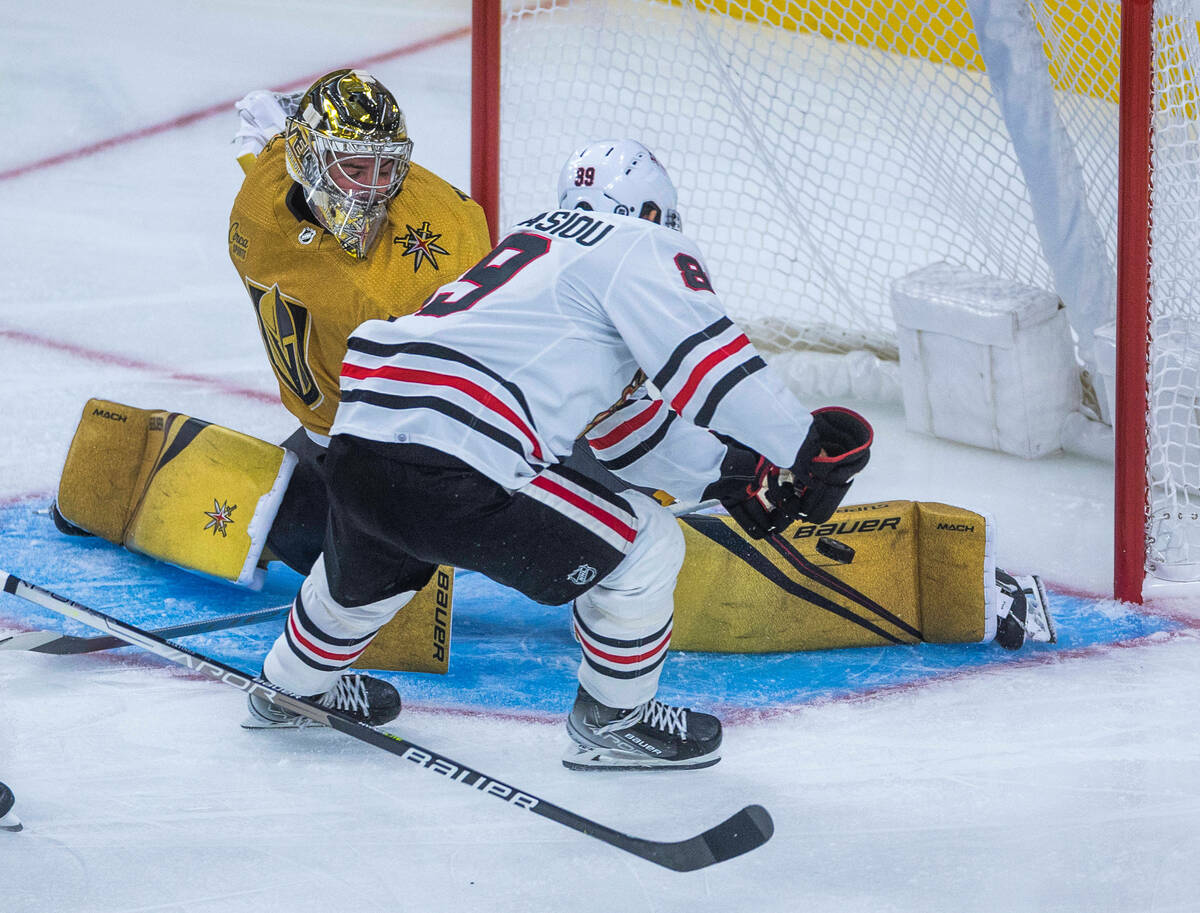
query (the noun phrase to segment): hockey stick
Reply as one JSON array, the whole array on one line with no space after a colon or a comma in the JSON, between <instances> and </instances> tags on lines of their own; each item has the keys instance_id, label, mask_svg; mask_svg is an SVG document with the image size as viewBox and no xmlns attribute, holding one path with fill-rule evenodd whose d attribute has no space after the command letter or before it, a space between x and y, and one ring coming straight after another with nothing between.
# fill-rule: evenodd
<instances>
[{"instance_id":1,"label":"hockey stick","mask_svg":"<svg viewBox=\"0 0 1200 913\"><path fill-rule=\"evenodd\" d=\"M658 842L626 835L497 780L401 737L363 724L347 715L254 679L217 660L170 643L160 637L58 595L1 570L5 592L91 626L215 680L225 682L243 692L257 694L280 707L413 762L422 769L436 773L531 812L661 866L680 872L692 871L739 856L764 844L773 835L773 822L765 807L751 804L705 832L682 841Z\"/></svg>"},{"instance_id":2,"label":"hockey stick","mask_svg":"<svg viewBox=\"0 0 1200 913\"><path fill-rule=\"evenodd\" d=\"M83 637L59 634L51 631L34 631L0 638L0 650L18 650L58 655L73 655L128 646L127 642L118 637L108 636ZM154 629L148 632L165 639L223 630L275 620L286 616L292 607L288 605L223 616Z\"/></svg>"}]
</instances>

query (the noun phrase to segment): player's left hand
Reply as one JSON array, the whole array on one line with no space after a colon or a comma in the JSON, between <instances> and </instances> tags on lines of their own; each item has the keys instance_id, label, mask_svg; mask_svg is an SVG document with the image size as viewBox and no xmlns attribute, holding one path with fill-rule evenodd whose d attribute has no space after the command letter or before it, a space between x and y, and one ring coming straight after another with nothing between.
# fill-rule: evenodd
<instances>
[{"instance_id":1,"label":"player's left hand","mask_svg":"<svg viewBox=\"0 0 1200 913\"><path fill-rule=\"evenodd\" d=\"M814 411L812 425L792 467L793 482L798 502L795 506L798 514L811 523L823 523L829 519L845 497L853 477L867 465L873 440L873 428L863 417L854 411L840 407L825 407Z\"/></svg>"}]
</instances>

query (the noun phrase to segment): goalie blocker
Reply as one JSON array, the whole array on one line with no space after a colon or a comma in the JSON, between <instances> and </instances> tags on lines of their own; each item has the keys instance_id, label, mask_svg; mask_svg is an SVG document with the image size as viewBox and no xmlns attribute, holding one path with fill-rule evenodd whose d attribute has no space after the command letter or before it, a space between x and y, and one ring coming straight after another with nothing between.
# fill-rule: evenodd
<instances>
[{"instance_id":1,"label":"goalie blocker","mask_svg":"<svg viewBox=\"0 0 1200 913\"><path fill-rule=\"evenodd\" d=\"M57 493L56 512L72 527L177 567L251 588L259 588L265 578L265 545L298 459L286 449L224 427L174 412L141 409L101 399L88 400L69 450ZM355 665L376 668L445 673L448 663L452 611L453 569L441 566L431 581L380 633Z\"/></svg>"}]
</instances>

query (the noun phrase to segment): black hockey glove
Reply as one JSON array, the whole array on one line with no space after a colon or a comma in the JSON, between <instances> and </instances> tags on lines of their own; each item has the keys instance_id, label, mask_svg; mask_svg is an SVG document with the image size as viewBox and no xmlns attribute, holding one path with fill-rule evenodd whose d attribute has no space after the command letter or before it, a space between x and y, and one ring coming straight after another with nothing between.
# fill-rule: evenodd
<instances>
[{"instance_id":1,"label":"black hockey glove","mask_svg":"<svg viewBox=\"0 0 1200 913\"><path fill-rule=\"evenodd\" d=\"M792 480L798 500L798 513L810 523L823 523L829 519L845 497L853 477L867 465L874 434L870 424L859 414L841 407L826 407L814 411L812 425L791 469Z\"/></svg>"},{"instance_id":2,"label":"black hockey glove","mask_svg":"<svg viewBox=\"0 0 1200 913\"><path fill-rule=\"evenodd\" d=\"M707 487L704 492L704 500L717 498L728 512L752 539L761 539L771 533L782 531L796 519L799 502L789 479L790 473L783 471L764 457L730 439L719 435L728 448L721 470L721 478Z\"/></svg>"}]
</instances>

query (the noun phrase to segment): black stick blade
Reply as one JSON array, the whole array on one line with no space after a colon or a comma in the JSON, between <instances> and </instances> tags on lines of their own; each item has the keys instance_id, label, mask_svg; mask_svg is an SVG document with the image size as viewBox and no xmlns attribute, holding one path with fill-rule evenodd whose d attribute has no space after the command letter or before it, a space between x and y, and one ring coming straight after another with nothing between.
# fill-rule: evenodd
<instances>
[{"instance_id":1,"label":"black stick blade","mask_svg":"<svg viewBox=\"0 0 1200 913\"><path fill-rule=\"evenodd\" d=\"M759 805L750 805L696 837L673 843L658 843L647 841L636 841L643 846L626 848L650 861L678 872L691 872L742 855L766 843L774 833L774 822L767 810Z\"/></svg>"}]
</instances>

